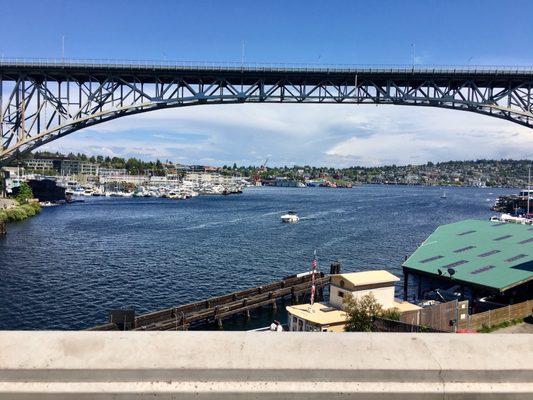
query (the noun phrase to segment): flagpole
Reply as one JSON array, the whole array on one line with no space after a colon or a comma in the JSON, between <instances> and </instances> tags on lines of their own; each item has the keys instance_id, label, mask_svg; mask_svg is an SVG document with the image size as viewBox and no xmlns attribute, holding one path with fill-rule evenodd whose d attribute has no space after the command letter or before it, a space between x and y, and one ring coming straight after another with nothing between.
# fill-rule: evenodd
<instances>
[{"instance_id":1,"label":"flagpole","mask_svg":"<svg viewBox=\"0 0 533 400\"><path fill-rule=\"evenodd\" d=\"M313 306L316 289L315 282L315 277L317 266L317 261L316 248L314 251L314 258L312 264L312 271L311 275L312 281L311 292L310 301L310 305Z\"/></svg>"}]
</instances>

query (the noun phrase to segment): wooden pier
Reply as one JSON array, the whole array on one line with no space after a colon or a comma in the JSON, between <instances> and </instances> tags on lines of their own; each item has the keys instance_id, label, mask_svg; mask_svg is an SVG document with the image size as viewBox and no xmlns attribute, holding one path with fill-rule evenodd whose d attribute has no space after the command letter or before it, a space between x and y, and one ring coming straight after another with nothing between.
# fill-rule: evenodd
<instances>
[{"instance_id":1,"label":"wooden pier","mask_svg":"<svg viewBox=\"0 0 533 400\"><path fill-rule=\"evenodd\" d=\"M311 275L289 277L266 285L244 290L226 295L215 297L205 300L135 316L133 310L117 310L110 313L110 322L106 324L87 329L93 331L120 330L149 331L186 330L190 327L208 324L215 322L222 329L224 319L239 315L249 318L252 310L264 307L270 307L276 309L279 301L289 299L293 305L299 303L310 294L311 286ZM318 300L322 300L324 287L329 286L331 276L321 273L316 280L315 286Z\"/></svg>"}]
</instances>

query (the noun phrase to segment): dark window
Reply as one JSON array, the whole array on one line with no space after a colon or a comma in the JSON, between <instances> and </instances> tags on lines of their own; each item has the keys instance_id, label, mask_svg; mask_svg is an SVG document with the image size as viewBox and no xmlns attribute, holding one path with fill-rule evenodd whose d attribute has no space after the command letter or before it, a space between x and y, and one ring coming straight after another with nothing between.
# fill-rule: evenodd
<instances>
[{"instance_id":1,"label":"dark window","mask_svg":"<svg viewBox=\"0 0 533 400\"><path fill-rule=\"evenodd\" d=\"M528 238L530 239L523 240L517 243L521 244L525 244L528 243L533 242L533 238Z\"/></svg>"},{"instance_id":2,"label":"dark window","mask_svg":"<svg viewBox=\"0 0 533 400\"><path fill-rule=\"evenodd\" d=\"M504 261L511 262L518 260L522 258L526 257L528 256L524 254L520 254L518 255L517 255L506 260Z\"/></svg>"},{"instance_id":3,"label":"dark window","mask_svg":"<svg viewBox=\"0 0 533 400\"><path fill-rule=\"evenodd\" d=\"M344 293L342 291L338 291L338 296L342 298L344 298Z\"/></svg>"},{"instance_id":4,"label":"dark window","mask_svg":"<svg viewBox=\"0 0 533 400\"><path fill-rule=\"evenodd\" d=\"M425 263L443 258L443 256L439 255L437 256L436 256L422 260L421 259L420 263Z\"/></svg>"},{"instance_id":5,"label":"dark window","mask_svg":"<svg viewBox=\"0 0 533 400\"><path fill-rule=\"evenodd\" d=\"M474 248L477 246L468 246L466 247L455 250L454 249L454 253L458 253L463 252Z\"/></svg>"},{"instance_id":6,"label":"dark window","mask_svg":"<svg viewBox=\"0 0 533 400\"><path fill-rule=\"evenodd\" d=\"M466 231L458 234L458 236L461 236L469 234L476 232L475 230L468 230L470 231Z\"/></svg>"},{"instance_id":7,"label":"dark window","mask_svg":"<svg viewBox=\"0 0 533 400\"><path fill-rule=\"evenodd\" d=\"M477 269L469 273L475 275L489 270L494 268L496 267L492 265L488 265Z\"/></svg>"},{"instance_id":8,"label":"dark window","mask_svg":"<svg viewBox=\"0 0 533 400\"><path fill-rule=\"evenodd\" d=\"M442 266L441 268L451 268L464 264L469 262L466 260L462 260Z\"/></svg>"},{"instance_id":9,"label":"dark window","mask_svg":"<svg viewBox=\"0 0 533 400\"><path fill-rule=\"evenodd\" d=\"M498 241L506 239L512 237L512 235L503 235L505 236L498 237L492 240L497 241Z\"/></svg>"},{"instance_id":10,"label":"dark window","mask_svg":"<svg viewBox=\"0 0 533 400\"><path fill-rule=\"evenodd\" d=\"M477 255L480 257L486 257L500 252L500 250L493 250Z\"/></svg>"}]
</instances>

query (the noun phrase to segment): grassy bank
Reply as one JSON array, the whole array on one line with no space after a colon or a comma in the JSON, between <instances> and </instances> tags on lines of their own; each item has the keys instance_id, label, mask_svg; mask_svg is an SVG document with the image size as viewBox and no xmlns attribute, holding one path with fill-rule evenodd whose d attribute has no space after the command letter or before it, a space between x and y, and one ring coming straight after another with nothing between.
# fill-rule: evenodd
<instances>
[{"instance_id":1,"label":"grassy bank","mask_svg":"<svg viewBox=\"0 0 533 400\"><path fill-rule=\"evenodd\" d=\"M20 204L14 207L4 210L0 210L0 221L11 222L15 222L24 220L33 216L39 213L41 209L40 205L36 202L29 202L25 204Z\"/></svg>"}]
</instances>

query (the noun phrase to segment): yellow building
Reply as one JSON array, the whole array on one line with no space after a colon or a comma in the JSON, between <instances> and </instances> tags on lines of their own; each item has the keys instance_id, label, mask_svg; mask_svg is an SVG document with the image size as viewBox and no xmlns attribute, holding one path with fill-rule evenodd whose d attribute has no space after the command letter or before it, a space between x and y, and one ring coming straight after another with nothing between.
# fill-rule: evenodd
<instances>
[{"instance_id":1,"label":"yellow building","mask_svg":"<svg viewBox=\"0 0 533 400\"><path fill-rule=\"evenodd\" d=\"M380 270L331 275L330 298L328 303L303 304L291 306L287 306L289 331L298 331L343 332L347 314L344 311L344 301L349 295L358 298L372 293L380 305L385 309L396 309L402 313L415 311L421 308L409 302L399 301L394 298L394 284L401 279L385 270Z\"/></svg>"}]
</instances>

